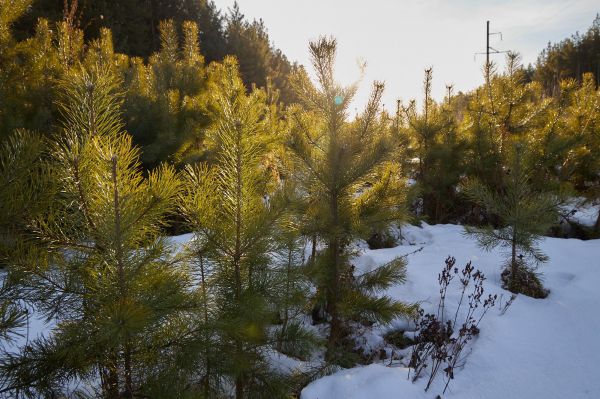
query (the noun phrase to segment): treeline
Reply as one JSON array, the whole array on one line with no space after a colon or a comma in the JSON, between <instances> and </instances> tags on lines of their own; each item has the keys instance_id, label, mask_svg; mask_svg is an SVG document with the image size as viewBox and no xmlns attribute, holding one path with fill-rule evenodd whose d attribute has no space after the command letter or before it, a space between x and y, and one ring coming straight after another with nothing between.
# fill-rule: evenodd
<instances>
[{"instance_id":1,"label":"treeline","mask_svg":"<svg viewBox=\"0 0 600 399\"><path fill-rule=\"evenodd\" d=\"M206 118L200 98L205 97L208 77L204 67L213 61L221 61L228 53L237 57L241 75L248 91L255 85L279 94L272 102L290 103L296 100L288 78L299 67L290 63L282 52L272 46L262 21L247 22L236 5L227 16L222 15L212 2L196 1L66 1L27 1L5 2L2 12L3 24L13 27L11 37L5 36L2 53L2 95L3 111L0 127L0 136L4 137L17 127L50 133L56 124L55 93L54 83L71 64L81 59L89 47L103 47L104 56L114 58L112 68L118 68L125 88L131 95L126 100L124 116L127 129L134 137L134 142L143 148L143 163L151 169L161 161L176 161L173 157L190 133L188 120L198 121ZM184 107L192 97L197 98L196 105ZM202 126L197 124L195 135ZM136 67L142 64L146 69Z\"/></svg>"},{"instance_id":2,"label":"treeline","mask_svg":"<svg viewBox=\"0 0 600 399\"><path fill-rule=\"evenodd\" d=\"M27 0L0 0L0 188L0 261L4 266L0 291L0 394L55 397L67 394L108 397L288 397L312 379L338 367L367 361L356 352L353 332L358 325L371 325L413 315L417 307L383 295L386 288L406 281L406 259L400 258L362 275L352 266L355 240L366 240L372 248L395 245L392 227L406 221L455 222L480 226L470 231L484 248L508 247L506 287L515 292L526 292L519 279L546 258L534 244L559 221L558 207L574 195L596 200L600 195L600 93L592 76L561 81L558 91L550 97L539 82L530 81L516 54L509 54L504 72L487 65L486 84L466 94L451 95L439 103L431 98L433 71L425 71L423 107L399 102L393 114L381 109L383 84L376 82L365 110L352 119L348 110L357 86L341 87L334 79L336 40L323 38L310 44L315 82L300 68L289 76L297 103L282 105L273 86L247 88L239 71L244 69L233 56L206 65L195 21L159 23L160 48L146 59L115 52L112 31L101 28L99 37L89 41L69 16L54 24L41 18L32 37L18 39L11 28L28 9ZM28 338L25 346L8 346L31 320L30 313L53 324L51 335ZM276 368L272 357L283 354L300 361L322 356L317 368L289 373ZM193 235L190 244L179 246L167 237L164 230L175 222Z\"/></svg>"},{"instance_id":3,"label":"treeline","mask_svg":"<svg viewBox=\"0 0 600 399\"><path fill-rule=\"evenodd\" d=\"M141 57L145 59L161 49L160 21L173 20L180 34L183 22L188 21L195 22L200 28L197 33L202 53L208 63L221 60L227 55L233 55L238 58L242 79L249 90L253 84L264 88L269 80L281 93L281 100L288 103L295 100L293 92L289 86L288 76L298 65L289 62L285 55L271 44L266 28L261 20L251 22L245 19L236 2L228 13L224 13L218 9L212 1L202 0L64 0L36 0L31 3L27 12L16 24L14 28L16 37L21 40L33 35L39 17L55 23L69 18L76 27L82 30L86 42L99 38L104 27L110 29L114 37L115 51L133 57Z\"/></svg>"},{"instance_id":4,"label":"treeline","mask_svg":"<svg viewBox=\"0 0 600 399\"><path fill-rule=\"evenodd\" d=\"M533 76L533 78L541 83L548 94L553 94L558 92L561 81L568 78L577 79L580 83L585 74L592 74L597 85L600 83L600 17L598 14L589 29L583 34L577 33L556 44L548 43L547 49L544 49L538 58Z\"/></svg>"},{"instance_id":5,"label":"treeline","mask_svg":"<svg viewBox=\"0 0 600 399\"><path fill-rule=\"evenodd\" d=\"M279 90L281 102L290 103L296 99L288 81L290 73L298 67L295 63L291 63L284 54L271 43L266 28L261 20L248 21L240 11L237 3L226 13L221 12L212 1L201 0L48 0L34 0L30 5L27 12L15 25L14 29L17 39L25 39L35 33L38 19L43 18L53 23L68 20L83 33L85 43L99 38L103 29L108 28L113 34L115 52L146 59L160 50L162 41L160 23L172 19L179 35L183 34L181 27L186 20L196 23L199 28L196 34L200 44L200 51L207 63L214 61L220 61L227 55L233 55L237 57L240 67L240 74L248 90L254 85L265 88L269 83Z\"/></svg>"},{"instance_id":6,"label":"treeline","mask_svg":"<svg viewBox=\"0 0 600 399\"><path fill-rule=\"evenodd\" d=\"M482 217L495 224L493 213L486 216L477 208L470 208L459 190L463 183L476 179L500 194L504 191L506 178L514 172L513 163L516 156L522 169L532 176L527 180L540 191L549 191L559 196L580 195L593 199L598 197L598 161L594 154L598 147L599 95L593 76L585 75L581 83L573 79L562 80L557 96L547 96L539 82L528 82L527 72L521 65L517 54L512 53L507 56L506 69L500 74L492 64L484 73L490 76L488 82L470 93L447 97L443 103L434 102L429 94L432 80L432 70L425 71L425 101L421 110L417 110L414 101L407 105L398 104L398 116L407 141L405 160L413 166L407 166L416 182L420 199L419 210L429 220L435 223L453 221L477 224Z\"/></svg>"}]
</instances>

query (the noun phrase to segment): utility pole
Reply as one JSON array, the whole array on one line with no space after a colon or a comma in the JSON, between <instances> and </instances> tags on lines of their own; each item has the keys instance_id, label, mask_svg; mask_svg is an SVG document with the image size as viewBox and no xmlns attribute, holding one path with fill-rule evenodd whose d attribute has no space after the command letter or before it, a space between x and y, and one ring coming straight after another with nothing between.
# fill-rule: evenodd
<instances>
[{"instance_id":1,"label":"utility pole","mask_svg":"<svg viewBox=\"0 0 600 399\"><path fill-rule=\"evenodd\" d=\"M452 84L448 84L447 86L446 84L447 94L448 103L450 103L451 96L452 94L453 86Z\"/></svg>"},{"instance_id":2,"label":"utility pole","mask_svg":"<svg viewBox=\"0 0 600 399\"><path fill-rule=\"evenodd\" d=\"M502 32L490 32L490 23L489 19L486 23L486 49L485 53L475 53L475 56L481 54L486 54L485 72L486 70L486 81L489 81L490 54L508 53L510 51L500 51L490 46L490 36L495 35L499 35L502 41Z\"/></svg>"},{"instance_id":3,"label":"utility pole","mask_svg":"<svg viewBox=\"0 0 600 399\"><path fill-rule=\"evenodd\" d=\"M486 62L485 67L486 65L486 71L489 66L489 52L490 48L489 43L490 32L489 31L490 25L490 21L488 20L486 24Z\"/></svg>"}]
</instances>

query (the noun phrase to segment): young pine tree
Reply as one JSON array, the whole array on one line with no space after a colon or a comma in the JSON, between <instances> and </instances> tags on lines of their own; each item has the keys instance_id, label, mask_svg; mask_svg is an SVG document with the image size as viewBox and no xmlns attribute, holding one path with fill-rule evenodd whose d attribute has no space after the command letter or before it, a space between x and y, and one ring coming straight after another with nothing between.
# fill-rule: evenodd
<instances>
[{"instance_id":1,"label":"young pine tree","mask_svg":"<svg viewBox=\"0 0 600 399\"><path fill-rule=\"evenodd\" d=\"M172 20L161 21L159 26L161 42L160 51L152 55L146 64L139 58L133 58L128 90L125 101L125 111L128 129L132 131L135 142L143 147L143 164L153 167L167 159L185 163L195 161L204 154L204 134L209 121L206 109L206 86L207 80L204 59L200 52L197 24L186 22L182 25L183 40L179 39L178 28Z\"/></svg>"},{"instance_id":2,"label":"young pine tree","mask_svg":"<svg viewBox=\"0 0 600 399\"><path fill-rule=\"evenodd\" d=\"M307 278L305 253L307 244L306 237L302 235L301 228L302 218L297 212L289 212L278 225L276 234L278 243L274 278L275 287L274 292L277 296L272 300L278 305L278 319L276 350L293 357L306 358L315 339L302 328L301 319L305 313L309 302L310 282Z\"/></svg>"},{"instance_id":3,"label":"young pine tree","mask_svg":"<svg viewBox=\"0 0 600 399\"><path fill-rule=\"evenodd\" d=\"M570 181L580 194L589 200L597 202L600 198L600 159L598 155L600 148L600 89L596 86L592 74L585 74L583 78L581 84L569 92L570 96L563 118L561 136L566 136L571 139L566 143L571 144L560 153L556 160L555 169L559 171L561 179ZM594 229L596 234L600 234L600 211L596 218Z\"/></svg>"},{"instance_id":4,"label":"young pine tree","mask_svg":"<svg viewBox=\"0 0 600 399\"><path fill-rule=\"evenodd\" d=\"M14 272L11 266L19 257L29 253L31 246L29 238L28 220L42 212L52 188L40 183L40 178L44 172L43 159L45 142L40 136L24 131L17 131L0 146L0 363L6 356L10 345L14 346L17 338L25 335L29 319L28 310L23 301L24 292L18 273ZM10 382L3 374L0 378L0 396L9 388Z\"/></svg>"},{"instance_id":5,"label":"young pine tree","mask_svg":"<svg viewBox=\"0 0 600 399\"><path fill-rule=\"evenodd\" d=\"M57 49L53 44L53 34L47 20L40 19L35 27L35 34L26 40L18 41L12 35L12 25L24 16L31 5L31 0L1 0L0 5L0 70L0 139L5 140L11 135L15 129L23 128L33 131L41 131L54 123L54 108L52 102L55 91L53 81L59 74L62 68L59 62Z\"/></svg>"},{"instance_id":6,"label":"young pine tree","mask_svg":"<svg viewBox=\"0 0 600 399\"><path fill-rule=\"evenodd\" d=\"M405 263L399 259L363 275L355 275L351 261L352 253L350 245L354 238L368 238L372 233L386 228L390 222L400 220L402 213L401 203L403 190L397 169L388 162L393 148L388 119L380 117L380 100L384 85L377 82L365 111L352 122L348 122L348 108L357 86L342 87L334 81L334 66L336 43L333 39L322 38L310 44L313 65L317 75L318 88L314 87L305 74L297 75L296 85L298 94L306 108L305 112L297 108L290 111L292 127L289 145L298 164L297 169L302 183L300 192L304 194L312 232L325 244L312 265L312 276L318 288L317 300L325 309L330 319L330 329L328 341L328 360L341 363L344 355L343 344L347 323L352 320L362 320L387 322L397 316L409 314L411 307L385 296L377 296L378 291L405 280Z\"/></svg>"},{"instance_id":7,"label":"young pine tree","mask_svg":"<svg viewBox=\"0 0 600 399\"><path fill-rule=\"evenodd\" d=\"M541 285L538 276L532 268L547 261L548 257L541 252L537 244L541 238L557 220L556 196L536 189L531 183L531 172L524 167L522 145L516 144L512 153L510 167L506 169L503 184L504 189L499 192L477 181L470 181L465 186L465 194L488 212L497 216L501 225L497 230L490 226L482 228L467 227L465 232L475 238L483 249L490 250L498 246L506 251L507 262L503 276L506 287L510 291L536 297L545 297L548 293Z\"/></svg>"},{"instance_id":8,"label":"young pine tree","mask_svg":"<svg viewBox=\"0 0 600 399\"><path fill-rule=\"evenodd\" d=\"M185 192L183 199L183 212L195 235L197 263L201 267L203 296L207 298L212 313L205 318L213 332L211 344L212 353L203 354L207 360L203 366L204 373L219 375L235 387L235 397L239 399L249 397L278 397L283 394L277 376L271 372L264 353L279 340L287 341L281 334L287 331L269 328L279 310L275 305L281 288L272 255L279 249L275 236L284 208L281 196L277 191L265 166L269 142L269 116L263 90L255 90L248 94L239 75L236 60L227 57L222 64L213 66L214 85L211 89L214 125L207 137L213 156L211 165L201 164L187 167L184 172ZM226 384L209 388L217 394L223 394Z\"/></svg>"},{"instance_id":9,"label":"young pine tree","mask_svg":"<svg viewBox=\"0 0 600 399\"><path fill-rule=\"evenodd\" d=\"M407 132L412 142L411 149L413 154L418 160L415 173L416 187L422 200L423 213L430 222L437 223L447 222L452 213L458 208L456 190L461 175L464 171L464 145L457 135L457 128L454 115L451 110L451 97L449 92L447 104L437 104L431 97L432 68L425 70L424 89L424 100L422 112L418 112L414 101L408 106L403 108Z\"/></svg>"},{"instance_id":10,"label":"young pine tree","mask_svg":"<svg viewBox=\"0 0 600 399\"><path fill-rule=\"evenodd\" d=\"M180 185L172 168L163 167L144 178L140 167L138 150L132 147L130 137L122 129L118 84L110 74L99 69L90 70L75 69L62 84L63 94L60 106L63 116L63 130L50 147L52 177L59 187L48 212L32 221L35 234L47 252L46 260L24 258L12 265L23 277L23 283L28 289L26 297L46 319L56 322L50 334L30 341L29 345L3 363L1 373L9 378L13 387L32 395L53 396L63 394L78 381L84 393L113 398L143 395L148 377L162 370L180 323L178 316L186 304L189 281L185 268L171 254L169 243L161 234L167 215L174 210Z\"/></svg>"},{"instance_id":11,"label":"young pine tree","mask_svg":"<svg viewBox=\"0 0 600 399\"><path fill-rule=\"evenodd\" d=\"M492 63L485 68L486 83L474 92L467 108L466 116L463 125L463 129L470 142L470 147L468 157L471 161L468 166L467 175L477 179L491 188L502 190L503 175L505 166L509 166L508 162L512 147L515 142L525 143L529 135L546 122L546 110L550 103L549 99L544 101L540 93L541 89L535 82L526 83L526 73L520 62L520 56L515 53L508 53L506 59L506 71L500 74Z\"/></svg>"}]
</instances>

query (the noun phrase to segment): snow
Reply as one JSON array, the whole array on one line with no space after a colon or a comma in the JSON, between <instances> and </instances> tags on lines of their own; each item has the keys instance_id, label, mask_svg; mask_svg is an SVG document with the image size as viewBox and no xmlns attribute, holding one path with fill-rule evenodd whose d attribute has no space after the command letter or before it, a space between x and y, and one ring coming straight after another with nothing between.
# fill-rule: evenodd
<instances>
[{"instance_id":1,"label":"snow","mask_svg":"<svg viewBox=\"0 0 600 399\"><path fill-rule=\"evenodd\" d=\"M416 398L435 398L438 393L445 398L475 399L540 398L600 398L599 362L600 358L600 320L598 308L600 301L600 240L583 241L575 239L546 238L540 246L552 259L539 270L544 273L544 284L552 291L547 299L533 299L520 295L502 316L498 304L483 318L480 336L472 341L466 351L470 351L463 368L457 370L447 392L443 396L443 382L441 373L428 392L424 392L426 378L419 379L414 384L407 379L407 369L399 365L388 367L389 361L341 371L313 382L302 391L302 399ZM484 272L487 278L485 283L486 293L499 294L504 304L511 295L500 287L501 254L497 251L486 253L479 249L474 241L464 236L462 226L422 224L422 228L407 226L402 227L403 245L389 249L372 250L364 249L354 263L359 271L367 271L398 256L412 252L422 246L423 250L408 256L408 283L392 288L387 293L405 301L419 301L426 311L433 311L437 305L438 291L437 276L448 254L454 256L460 268L471 259L474 266ZM409 323L399 319L390 326L376 326L370 334L377 335L394 328L406 328ZM456 305L459 293L457 287L448 296L447 305ZM368 337L368 346L384 345L383 341Z\"/></svg>"},{"instance_id":2,"label":"snow","mask_svg":"<svg viewBox=\"0 0 600 399\"><path fill-rule=\"evenodd\" d=\"M600 209L600 202L586 201L585 198L574 198L561 208L565 214L566 213L569 220L583 226L590 227L595 225Z\"/></svg>"},{"instance_id":3,"label":"snow","mask_svg":"<svg viewBox=\"0 0 600 399\"><path fill-rule=\"evenodd\" d=\"M171 242L176 248L180 248L184 245L186 244L193 239L194 235L193 233L188 233L180 235L169 237Z\"/></svg>"},{"instance_id":4,"label":"snow","mask_svg":"<svg viewBox=\"0 0 600 399\"><path fill-rule=\"evenodd\" d=\"M368 366L341 371L333 375L324 377L306 387L302 392L301 398L316 398L320 399L347 398L418 398L422 397L422 389L417 385L407 383L405 369L388 367L376 364L373 364Z\"/></svg>"},{"instance_id":5,"label":"snow","mask_svg":"<svg viewBox=\"0 0 600 399\"><path fill-rule=\"evenodd\" d=\"M424 393L426 377L412 383L407 378L407 369L396 363L389 368L389 359L379 363L340 371L312 382L302 392L301 399L337 399L390 398L433 399L439 394L444 398L477 399L509 399L513 398L544 399L561 398L600 399L600 341L598 334L600 330L600 240L546 238L541 244L541 249L550 256L550 261L539 270L544 273L544 283L551 291L548 298L540 300L519 296L503 316L498 305L488 313L480 325L481 333L466 350L469 354L463 367L457 370L447 392L442 396L443 382L441 374L429 391ZM464 235L462 226L422 224L422 228L405 225L393 233L402 238L401 245L390 249L370 250L364 245L356 245L360 255L353 261L359 273L368 271L399 256L408 255L408 280L406 284L390 288L387 294L408 302L419 302L426 311L433 311L437 305L438 289L437 276L449 254L457 258L456 266L461 267L469 260L486 275L485 293L497 293L505 304L511 295L500 287L501 255L498 251L487 253L478 248L475 242ZM410 322L396 319L391 325L358 331L364 347L371 350L389 349L382 337L388 330L409 328ZM269 353L274 368L286 372L308 369L311 365L277 353ZM33 315L30 321L29 340L52 330L53 322L46 323ZM447 297L448 312L453 312L459 293L456 286ZM187 234L171 238L174 245L182 245L193 237ZM9 347L13 350L25 344L24 337Z\"/></svg>"}]
</instances>

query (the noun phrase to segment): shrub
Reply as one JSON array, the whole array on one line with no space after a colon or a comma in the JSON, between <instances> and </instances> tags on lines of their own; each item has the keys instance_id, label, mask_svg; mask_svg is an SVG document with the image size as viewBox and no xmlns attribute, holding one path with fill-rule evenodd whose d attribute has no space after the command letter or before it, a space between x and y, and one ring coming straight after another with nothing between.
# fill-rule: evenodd
<instances>
[{"instance_id":1,"label":"shrub","mask_svg":"<svg viewBox=\"0 0 600 399\"><path fill-rule=\"evenodd\" d=\"M464 360L463 352L468 343L479 334L479 324L489 309L494 306L498 295L489 295L485 299L483 284L485 277L479 270L475 270L469 261L461 271L455 266L456 260L452 257L448 257L445 262L445 266L438 276L440 287L440 298L436 314L426 314L423 309L419 310L415 323L417 328L415 335L415 344L412 350L409 367L413 369L412 382L416 381L427 367L430 371L429 377L425 390L426 392L441 370L444 374L446 382L444 389L444 394L454 375L454 370L458 364ZM452 319L446 313L446 296L449 285L457 276L462 288L460 298ZM458 320L464 303L469 306L462 322Z\"/></svg>"}]
</instances>

